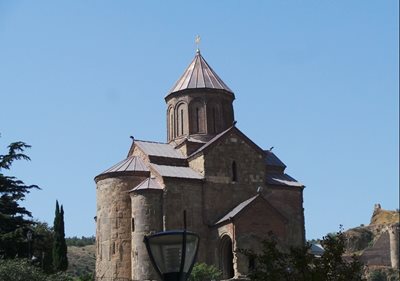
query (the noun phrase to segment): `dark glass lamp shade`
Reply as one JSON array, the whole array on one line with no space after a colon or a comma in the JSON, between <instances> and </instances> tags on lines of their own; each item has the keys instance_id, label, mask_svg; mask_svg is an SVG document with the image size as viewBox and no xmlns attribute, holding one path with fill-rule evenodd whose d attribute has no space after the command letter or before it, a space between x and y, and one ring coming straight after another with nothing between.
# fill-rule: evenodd
<instances>
[{"instance_id":1,"label":"dark glass lamp shade","mask_svg":"<svg viewBox=\"0 0 400 281\"><path fill-rule=\"evenodd\" d=\"M160 277L165 281L184 281L188 279L196 258L198 250L199 236L195 233L184 231L166 231L147 236L145 236L144 241L151 260Z\"/></svg>"}]
</instances>

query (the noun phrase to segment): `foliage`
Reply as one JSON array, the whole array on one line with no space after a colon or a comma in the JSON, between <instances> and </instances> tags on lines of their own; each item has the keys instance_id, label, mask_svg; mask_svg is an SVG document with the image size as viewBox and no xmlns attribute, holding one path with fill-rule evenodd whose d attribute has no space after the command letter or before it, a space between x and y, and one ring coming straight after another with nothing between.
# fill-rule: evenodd
<instances>
[{"instance_id":1,"label":"foliage","mask_svg":"<svg viewBox=\"0 0 400 281\"><path fill-rule=\"evenodd\" d=\"M370 276L368 280L371 281L386 281L387 279L387 277L385 273L381 271L376 270L378 271L373 271Z\"/></svg>"},{"instance_id":2,"label":"foliage","mask_svg":"<svg viewBox=\"0 0 400 281\"><path fill-rule=\"evenodd\" d=\"M205 281L216 280L220 280L222 273L222 272L212 265L208 265L204 263L196 263L193 268L191 274L189 278L189 281Z\"/></svg>"},{"instance_id":3,"label":"foliage","mask_svg":"<svg viewBox=\"0 0 400 281\"><path fill-rule=\"evenodd\" d=\"M288 251L282 251L279 247L273 235L263 241L261 253L257 253L247 250L239 250L251 260L255 261L256 267L249 275L250 279L256 281L352 281L362 281L362 264L353 256L349 262L344 260L343 256L345 249L345 237L341 230L333 235L332 235L327 235L321 242L325 250L324 254L319 258L312 255L309 250L310 246L309 244L303 247L292 248Z\"/></svg>"},{"instance_id":4,"label":"foliage","mask_svg":"<svg viewBox=\"0 0 400 281\"><path fill-rule=\"evenodd\" d=\"M81 276L74 279L74 281L91 281L95 279L94 276L94 274L92 273L90 274L85 274Z\"/></svg>"},{"instance_id":5,"label":"foliage","mask_svg":"<svg viewBox=\"0 0 400 281\"><path fill-rule=\"evenodd\" d=\"M27 155L23 153L25 149L31 147L23 142L13 142L8 147L8 153L4 155L0 155L0 256L7 258L18 256L23 257L27 257L28 255L27 251L28 247L26 237L29 228L32 224L31 217L31 213L26 208L21 206L20 202L24 200L26 195L33 189L39 189L39 187L35 185L27 185L22 181L13 176L8 176L2 173L5 169L9 171L14 161L19 160L31 160Z\"/></svg>"},{"instance_id":6,"label":"foliage","mask_svg":"<svg viewBox=\"0 0 400 281\"><path fill-rule=\"evenodd\" d=\"M53 272L52 256L53 234L53 230L49 227L47 223L41 222L36 221L32 228L33 235L32 244L32 255L37 258L37 264L47 273Z\"/></svg>"},{"instance_id":7,"label":"foliage","mask_svg":"<svg viewBox=\"0 0 400 281\"><path fill-rule=\"evenodd\" d=\"M67 246L72 246L83 247L89 245L94 245L95 243L95 236L85 237L86 236L81 236L81 238L76 237L78 236L72 236L74 237L70 237L66 238L66 242Z\"/></svg>"},{"instance_id":8,"label":"foliage","mask_svg":"<svg viewBox=\"0 0 400 281\"><path fill-rule=\"evenodd\" d=\"M53 231L54 230L53 253L52 255L53 259L53 267L55 271L64 271L68 269L67 247L65 239L64 218L64 213L63 206L59 207L58 201L56 201L56 206Z\"/></svg>"},{"instance_id":9,"label":"foliage","mask_svg":"<svg viewBox=\"0 0 400 281\"><path fill-rule=\"evenodd\" d=\"M72 278L62 273L52 275L48 275L41 271L41 269L27 262L27 260L17 259L10 259L4 260L0 259L0 280L15 281L28 281L26 280L33 281L72 281Z\"/></svg>"}]
</instances>

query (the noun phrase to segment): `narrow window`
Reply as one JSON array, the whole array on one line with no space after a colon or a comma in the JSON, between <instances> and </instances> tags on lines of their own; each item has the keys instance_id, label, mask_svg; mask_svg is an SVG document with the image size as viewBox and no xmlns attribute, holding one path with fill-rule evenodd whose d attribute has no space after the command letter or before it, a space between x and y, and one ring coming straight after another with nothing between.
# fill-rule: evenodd
<instances>
[{"instance_id":1,"label":"narrow window","mask_svg":"<svg viewBox=\"0 0 400 281\"><path fill-rule=\"evenodd\" d=\"M237 182L237 166L235 161L233 161L232 164L232 182Z\"/></svg>"},{"instance_id":2,"label":"narrow window","mask_svg":"<svg viewBox=\"0 0 400 281\"><path fill-rule=\"evenodd\" d=\"M213 132L216 133L216 110L217 109L213 108Z\"/></svg>"},{"instance_id":3,"label":"narrow window","mask_svg":"<svg viewBox=\"0 0 400 281\"><path fill-rule=\"evenodd\" d=\"M135 227L134 218L131 218L131 231L134 232L135 231Z\"/></svg>"},{"instance_id":4,"label":"narrow window","mask_svg":"<svg viewBox=\"0 0 400 281\"><path fill-rule=\"evenodd\" d=\"M181 127L180 125L181 135L183 135L183 108L181 111L181 121L180 119L181 125L180 123Z\"/></svg>"},{"instance_id":5,"label":"narrow window","mask_svg":"<svg viewBox=\"0 0 400 281\"><path fill-rule=\"evenodd\" d=\"M112 247L112 254L115 254L116 250L115 242L113 242Z\"/></svg>"},{"instance_id":6,"label":"narrow window","mask_svg":"<svg viewBox=\"0 0 400 281\"><path fill-rule=\"evenodd\" d=\"M196 129L195 127L196 132L197 132L201 131L199 129L199 108L196 108Z\"/></svg>"}]
</instances>

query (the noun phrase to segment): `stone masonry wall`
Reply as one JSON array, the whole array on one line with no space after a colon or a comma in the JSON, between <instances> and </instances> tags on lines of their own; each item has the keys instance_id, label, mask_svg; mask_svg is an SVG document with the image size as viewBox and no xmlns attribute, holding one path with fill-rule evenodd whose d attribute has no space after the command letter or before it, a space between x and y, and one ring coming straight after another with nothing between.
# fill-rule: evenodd
<instances>
[{"instance_id":1,"label":"stone masonry wall","mask_svg":"<svg viewBox=\"0 0 400 281\"><path fill-rule=\"evenodd\" d=\"M131 193L132 211L132 229L131 227L132 235L132 280L157 280L159 279L152 265L145 246L143 242L144 236L147 235L162 231L162 190L142 190Z\"/></svg>"},{"instance_id":2,"label":"stone masonry wall","mask_svg":"<svg viewBox=\"0 0 400 281\"><path fill-rule=\"evenodd\" d=\"M263 194L268 201L288 220L287 237L287 244L293 246L299 246L304 244L305 240L304 216L303 209L303 193L301 188L292 187L267 186L267 188L263 190Z\"/></svg>"},{"instance_id":3,"label":"stone masonry wall","mask_svg":"<svg viewBox=\"0 0 400 281\"><path fill-rule=\"evenodd\" d=\"M97 215L96 238L96 274L97 280L103 280L108 281L112 278L131 278L131 201L127 191L134 187L142 181L145 177L133 176L118 176L120 177L102 179L97 182Z\"/></svg>"},{"instance_id":4,"label":"stone masonry wall","mask_svg":"<svg viewBox=\"0 0 400 281\"><path fill-rule=\"evenodd\" d=\"M205 215L206 222L210 224L215 222L241 202L248 199L256 194L257 187L261 186L265 186L265 165L263 155L252 147L233 131L221 143L216 145L204 154L204 173L206 180L204 189ZM232 161L235 161L237 170L237 180L233 181Z\"/></svg>"},{"instance_id":5,"label":"stone masonry wall","mask_svg":"<svg viewBox=\"0 0 400 281\"><path fill-rule=\"evenodd\" d=\"M168 178L164 178L165 190L164 188L163 209L164 230L183 229L183 211L186 210L187 216L187 230L195 232L201 236L198 257L198 261L205 261L206 252L208 248L207 242L208 228L203 222L202 203L202 182L197 180L188 180Z\"/></svg>"}]
</instances>

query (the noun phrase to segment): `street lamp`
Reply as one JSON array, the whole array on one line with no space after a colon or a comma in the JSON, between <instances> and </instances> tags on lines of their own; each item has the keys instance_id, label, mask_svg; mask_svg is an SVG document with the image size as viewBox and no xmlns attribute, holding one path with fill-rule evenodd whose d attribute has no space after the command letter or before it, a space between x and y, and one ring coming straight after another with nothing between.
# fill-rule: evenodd
<instances>
[{"instance_id":1,"label":"street lamp","mask_svg":"<svg viewBox=\"0 0 400 281\"><path fill-rule=\"evenodd\" d=\"M144 237L144 241L151 261L158 274L159 274L163 281L183 281L187 280L194 265L198 250L199 240L199 236L195 233L186 231L186 214L184 211L184 230L170 231L161 232Z\"/></svg>"}]
</instances>

